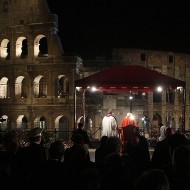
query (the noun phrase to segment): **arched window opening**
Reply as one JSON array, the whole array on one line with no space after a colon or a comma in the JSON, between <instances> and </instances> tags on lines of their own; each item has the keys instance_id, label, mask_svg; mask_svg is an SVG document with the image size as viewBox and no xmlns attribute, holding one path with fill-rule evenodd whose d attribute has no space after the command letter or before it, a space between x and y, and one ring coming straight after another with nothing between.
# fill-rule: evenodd
<instances>
[{"instance_id":1,"label":"arched window opening","mask_svg":"<svg viewBox=\"0 0 190 190\"><path fill-rule=\"evenodd\" d=\"M3 115L2 117L1 115L0 124L0 131L3 131L7 129L8 127L8 116L7 115Z\"/></svg>"},{"instance_id":2,"label":"arched window opening","mask_svg":"<svg viewBox=\"0 0 190 190\"><path fill-rule=\"evenodd\" d=\"M28 54L28 46L27 39L24 39L22 42L22 47L21 58L24 58L22 59L27 58Z\"/></svg>"},{"instance_id":3,"label":"arched window opening","mask_svg":"<svg viewBox=\"0 0 190 190\"><path fill-rule=\"evenodd\" d=\"M173 104L174 102L175 96L175 92L171 89L169 89L166 93L166 102L170 104Z\"/></svg>"},{"instance_id":4,"label":"arched window opening","mask_svg":"<svg viewBox=\"0 0 190 190\"><path fill-rule=\"evenodd\" d=\"M154 92L153 93L153 102L156 103L161 103L162 99L162 93L156 91Z\"/></svg>"},{"instance_id":5,"label":"arched window opening","mask_svg":"<svg viewBox=\"0 0 190 190\"><path fill-rule=\"evenodd\" d=\"M47 97L47 82L44 77L42 78L41 78L39 86L39 96L45 98L43 97Z\"/></svg>"},{"instance_id":6,"label":"arched window opening","mask_svg":"<svg viewBox=\"0 0 190 190\"><path fill-rule=\"evenodd\" d=\"M8 10L8 2L9 1L5 0L3 2L3 12L7 12Z\"/></svg>"},{"instance_id":7,"label":"arched window opening","mask_svg":"<svg viewBox=\"0 0 190 190\"><path fill-rule=\"evenodd\" d=\"M25 37L19 37L16 42L16 57L19 57L23 59L27 57L28 53L28 49L27 40Z\"/></svg>"},{"instance_id":8,"label":"arched window opening","mask_svg":"<svg viewBox=\"0 0 190 190\"><path fill-rule=\"evenodd\" d=\"M40 39L39 44L39 48L40 52L39 53L39 57L47 57L48 55L47 43L47 39L48 38L44 37Z\"/></svg>"},{"instance_id":9,"label":"arched window opening","mask_svg":"<svg viewBox=\"0 0 190 190\"><path fill-rule=\"evenodd\" d=\"M48 55L48 47L47 38L43 35L39 35L35 38L34 43L34 56L37 57L47 57Z\"/></svg>"},{"instance_id":10,"label":"arched window opening","mask_svg":"<svg viewBox=\"0 0 190 190\"><path fill-rule=\"evenodd\" d=\"M0 50L0 57L3 58L8 59L6 60L10 59L10 43L8 39L3 39L1 43Z\"/></svg>"},{"instance_id":11,"label":"arched window opening","mask_svg":"<svg viewBox=\"0 0 190 190\"><path fill-rule=\"evenodd\" d=\"M10 60L10 42L8 42L7 47L7 53L6 60Z\"/></svg>"},{"instance_id":12,"label":"arched window opening","mask_svg":"<svg viewBox=\"0 0 190 190\"><path fill-rule=\"evenodd\" d=\"M70 135L69 128L69 122L68 118L62 115L58 116L55 120L55 126L56 134L56 138L59 138L65 140L69 140Z\"/></svg>"},{"instance_id":13,"label":"arched window opening","mask_svg":"<svg viewBox=\"0 0 190 190\"><path fill-rule=\"evenodd\" d=\"M39 127L43 129L46 129L46 118L43 116L40 116L36 117L34 121L34 125L35 127Z\"/></svg>"},{"instance_id":14,"label":"arched window opening","mask_svg":"<svg viewBox=\"0 0 190 190\"><path fill-rule=\"evenodd\" d=\"M27 83L26 78L23 78L22 83L21 97L22 98L27 98Z\"/></svg>"},{"instance_id":15,"label":"arched window opening","mask_svg":"<svg viewBox=\"0 0 190 190\"><path fill-rule=\"evenodd\" d=\"M40 128L45 129L46 127L46 121L45 117L42 116L40 119L40 120L39 124L40 122Z\"/></svg>"},{"instance_id":16,"label":"arched window opening","mask_svg":"<svg viewBox=\"0 0 190 190\"><path fill-rule=\"evenodd\" d=\"M27 118L23 115L19 115L16 121L16 127L22 129L27 129Z\"/></svg>"},{"instance_id":17,"label":"arched window opening","mask_svg":"<svg viewBox=\"0 0 190 190\"><path fill-rule=\"evenodd\" d=\"M45 78L41 75L40 75L35 78L33 86L34 86L34 97L37 98L43 98L47 97L47 82Z\"/></svg>"},{"instance_id":18,"label":"arched window opening","mask_svg":"<svg viewBox=\"0 0 190 190\"><path fill-rule=\"evenodd\" d=\"M18 98L25 98L27 97L27 93L26 78L25 80L24 76L20 76L16 78L15 85L15 96Z\"/></svg>"},{"instance_id":19,"label":"arched window opening","mask_svg":"<svg viewBox=\"0 0 190 190\"><path fill-rule=\"evenodd\" d=\"M69 82L68 78L64 75L59 75L58 78L57 82L57 86L56 93L58 98L68 97L69 95Z\"/></svg>"},{"instance_id":20,"label":"arched window opening","mask_svg":"<svg viewBox=\"0 0 190 190\"><path fill-rule=\"evenodd\" d=\"M8 78L4 77L0 80L0 99L8 98L9 93L8 86Z\"/></svg>"}]
</instances>

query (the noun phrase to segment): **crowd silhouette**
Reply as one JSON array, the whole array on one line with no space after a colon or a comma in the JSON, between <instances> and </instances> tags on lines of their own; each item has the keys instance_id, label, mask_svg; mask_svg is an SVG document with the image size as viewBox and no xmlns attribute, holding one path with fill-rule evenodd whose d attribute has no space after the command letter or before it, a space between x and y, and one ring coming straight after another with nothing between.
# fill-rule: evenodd
<instances>
[{"instance_id":1,"label":"crowd silhouette","mask_svg":"<svg viewBox=\"0 0 190 190\"><path fill-rule=\"evenodd\" d=\"M17 141L14 135L5 136L1 140L0 163L0 180L1 186L7 189L46 189L54 189L91 190L113 190L117 189L122 190L173 190L186 189L190 184L190 144L189 140L184 134L176 133L169 127L166 131L164 140L158 141L154 150L152 157L150 156L148 140L139 132L138 127L131 127L132 130L126 141L125 147L123 149L121 139L117 136L102 136L99 145L95 151L95 162L91 161L88 147L82 134L78 133L73 133L72 139L72 146L66 148L62 140L56 140L52 142L46 147L42 142L42 130L38 127L31 130L27 135L29 142L24 146L20 146Z\"/></svg>"}]
</instances>

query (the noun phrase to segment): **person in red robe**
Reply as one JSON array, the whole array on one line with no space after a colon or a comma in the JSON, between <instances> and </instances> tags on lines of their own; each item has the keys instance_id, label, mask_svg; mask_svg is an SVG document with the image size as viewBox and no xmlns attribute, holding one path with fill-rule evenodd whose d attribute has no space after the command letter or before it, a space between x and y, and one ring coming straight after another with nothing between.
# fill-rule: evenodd
<instances>
[{"instance_id":1,"label":"person in red robe","mask_svg":"<svg viewBox=\"0 0 190 190\"><path fill-rule=\"evenodd\" d=\"M137 126L137 122L134 120L134 116L130 113L127 113L127 115L122 121L120 129L119 129L121 141L122 141L122 147L125 147L123 146L127 143L128 135L129 137L131 133L134 128L135 127Z\"/></svg>"},{"instance_id":2,"label":"person in red robe","mask_svg":"<svg viewBox=\"0 0 190 190\"><path fill-rule=\"evenodd\" d=\"M122 121L121 127L124 127L128 125L132 125L137 126L137 124L135 120L134 119L134 115L133 117L132 113L127 113L127 115Z\"/></svg>"}]
</instances>

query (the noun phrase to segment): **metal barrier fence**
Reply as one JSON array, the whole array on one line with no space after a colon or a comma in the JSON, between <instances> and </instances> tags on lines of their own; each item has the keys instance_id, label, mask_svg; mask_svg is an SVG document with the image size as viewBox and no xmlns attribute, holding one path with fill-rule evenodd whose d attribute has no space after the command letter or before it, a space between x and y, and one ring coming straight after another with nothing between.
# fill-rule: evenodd
<instances>
[{"instance_id":1,"label":"metal barrier fence","mask_svg":"<svg viewBox=\"0 0 190 190\"><path fill-rule=\"evenodd\" d=\"M29 141L28 136L27 137L28 130L24 130L15 128L16 129L6 130L1 130L0 133L0 143L1 145L5 143L7 141L14 139L14 141L17 141L18 145L19 146L21 147L27 145ZM71 146L72 144L71 140L70 140L72 132L73 131L56 131L58 130L50 131L52 130L48 131L44 130L42 134L43 138L42 139L43 143L48 146L50 143L56 140L62 140L64 143L66 147Z\"/></svg>"},{"instance_id":2,"label":"metal barrier fence","mask_svg":"<svg viewBox=\"0 0 190 190\"><path fill-rule=\"evenodd\" d=\"M71 146L72 145L71 136L73 131L68 130L68 131L48 130L44 130L43 133L43 143L48 146L50 143L56 140L62 140L64 143L66 148ZM18 146L24 146L29 142L27 136L28 130L24 130L16 128L15 129L7 130L0 130L0 145L2 145L5 141L10 139L13 138L17 140ZM90 132L92 133L88 133L90 140L94 145L96 147L99 143L99 142L101 135L99 135L101 129L102 128L98 127L93 131ZM150 143L149 142L150 146L154 146L158 140L159 132L158 130L154 130L156 131L151 132L147 138L147 139ZM143 129L145 128L140 128L140 133L146 137L146 131ZM188 130L186 133L187 138L190 139L190 133ZM98 135L98 139L97 137Z\"/></svg>"}]
</instances>

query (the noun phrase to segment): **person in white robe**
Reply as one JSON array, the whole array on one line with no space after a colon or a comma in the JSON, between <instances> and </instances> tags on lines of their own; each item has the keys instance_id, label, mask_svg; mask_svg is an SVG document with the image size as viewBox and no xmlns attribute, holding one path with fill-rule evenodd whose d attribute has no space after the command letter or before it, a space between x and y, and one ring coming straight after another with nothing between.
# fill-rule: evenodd
<instances>
[{"instance_id":1,"label":"person in white robe","mask_svg":"<svg viewBox=\"0 0 190 190\"><path fill-rule=\"evenodd\" d=\"M102 136L109 136L107 137L114 136L118 136L118 127L116 118L114 117L111 109L109 109L107 114L103 117L102 124Z\"/></svg>"},{"instance_id":2,"label":"person in white robe","mask_svg":"<svg viewBox=\"0 0 190 190\"><path fill-rule=\"evenodd\" d=\"M166 132L165 134L167 127L165 126L161 123L159 124L160 128L160 132L159 141L161 141L165 139L166 137Z\"/></svg>"}]
</instances>

